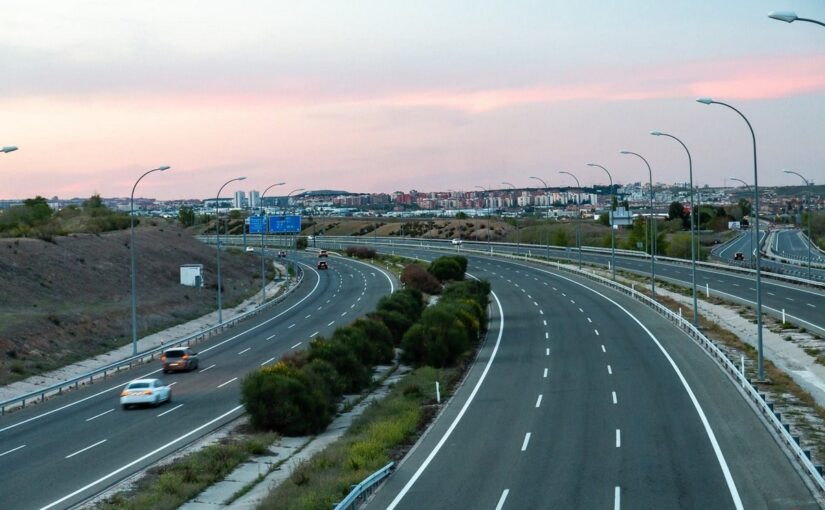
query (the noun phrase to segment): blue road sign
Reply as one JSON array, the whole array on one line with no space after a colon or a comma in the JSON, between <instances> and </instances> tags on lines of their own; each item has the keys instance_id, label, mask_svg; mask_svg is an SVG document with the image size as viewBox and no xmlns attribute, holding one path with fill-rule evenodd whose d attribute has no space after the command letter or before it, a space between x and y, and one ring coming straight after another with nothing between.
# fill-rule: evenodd
<instances>
[{"instance_id":1,"label":"blue road sign","mask_svg":"<svg viewBox=\"0 0 825 510\"><path fill-rule=\"evenodd\" d=\"M266 224L264 216L250 216L248 219L249 233L254 234L260 234L265 233Z\"/></svg>"},{"instance_id":2,"label":"blue road sign","mask_svg":"<svg viewBox=\"0 0 825 510\"><path fill-rule=\"evenodd\" d=\"M297 215L292 215L288 216L269 216L269 233L299 233L301 230L301 217Z\"/></svg>"}]
</instances>

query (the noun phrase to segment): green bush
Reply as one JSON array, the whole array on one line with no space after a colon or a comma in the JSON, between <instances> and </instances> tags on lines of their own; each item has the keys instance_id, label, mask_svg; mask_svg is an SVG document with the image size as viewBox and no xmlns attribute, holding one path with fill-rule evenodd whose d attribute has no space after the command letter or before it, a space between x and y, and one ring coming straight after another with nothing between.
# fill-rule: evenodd
<instances>
[{"instance_id":1,"label":"green bush","mask_svg":"<svg viewBox=\"0 0 825 510\"><path fill-rule=\"evenodd\" d=\"M414 319L402 313L391 310L379 310L368 316L372 319L380 321L389 329L392 335L394 344L399 346L404 335L414 323Z\"/></svg>"},{"instance_id":2,"label":"green bush","mask_svg":"<svg viewBox=\"0 0 825 510\"><path fill-rule=\"evenodd\" d=\"M425 309L420 321L411 327L409 331L405 334L401 345L404 350L402 359L416 366L428 365L435 367L443 367L453 365L464 352L468 350L470 344L468 332L463 323L454 313L456 309L452 306L439 304Z\"/></svg>"},{"instance_id":3,"label":"green bush","mask_svg":"<svg viewBox=\"0 0 825 510\"><path fill-rule=\"evenodd\" d=\"M433 295L441 293L441 285L439 281L435 276L420 265L413 263L405 266L401 274L400 280L406 287L416 289L424 293Z\"/></svg>"},{"instance_id":4,"label":"green bush","mask_svg":"<svg viewBox=\"0 0 825 510\"><path fill-rule=\"evenodd\" d=\"M241 401L249 414L253 427L265 430L272 430L285 435L299 435L312 434L322 431L332 419L331 409L323 388L310 383L313 379L284 363L279 364L249 373L242 382Z\"/></svg>"},{"instance_id":5,"label":"green bush","mask_svg":"<svg viewBox=\"0 0 825 510\"><path fill-rule=\"evenodd\" d=\"M353 347L340 340L329 340L319 337L311 342L309 350L310 361L318 359L326 361L334 367L338 375L341 386L345 393L355 393L366 387L370 382L370 367L366 366L363 361L359 360Z\"/></svg>"},{"instance_id":6,"label":"green bush","mask_svg":"<svg viewBox=\"0 0 825 510\"><path fill-rule=\"evenodd\" d=\"M366 336L373 345L377 355L375 364L386 364L391 363L395 356L393 334L383 321L361 317L351 324L352 328L360 329Z\"/></svg>"},{"instance_id":7,"label":"green bush","mask_svg":"<svg viewBox=\"0 0 825 510\"><path fill-rule=\"evenodd\" d=\"M462 270L462 265L458 258L463 259L463 257L439 257L431 262L431 263L427 270L440 281L442 282L450 280L463 280L464 276L464 270Z\"/></svg>"}]
</instances>

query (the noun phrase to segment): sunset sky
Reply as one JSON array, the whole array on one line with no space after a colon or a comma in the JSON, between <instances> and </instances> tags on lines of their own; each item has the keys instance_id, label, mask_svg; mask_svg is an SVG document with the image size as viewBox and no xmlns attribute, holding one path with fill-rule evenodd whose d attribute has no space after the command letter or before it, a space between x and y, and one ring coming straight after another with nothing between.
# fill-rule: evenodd
<instances>
[{"instance_id":1,"label":"sunset sky","mask_svg":"<svg viewBox=\"0 0 825 510\"><path fill-rule=\"evenodd\" d=\"M244 175L247 180L224 191L262 189L279 180L288 182L282 189L339 189L363 192L495 188L503 181L532 187L534 174L554 185L571 184L558 170L575 172L584 185L607 182L600 170L584 166L591 161L607 166L619 183L647 180L647 170L638 159L618 154L624 148L649 158L657 182L687 181L687 158L676 141L649 136L651 129L678 135L692 151L696 183L720 186L729 175L753 181L750 135L744 122L729 109L695 103L695 97L709 96L740 108L753 123L758 143L760 185L789 183L783 167L825 182L825 29L809 23L781 23L765 16L771 10L794 10L800 15L825 21L825 2L800 0L568 1L275 1L67 1L4 2L0 22L0 145L19 145L20 151L0 155L0 199L46 196L127 196L141 172L165 164L173 169L141 181L137 195L164 199L211 197L227 179Z\"/></svg>"}]
</instances>

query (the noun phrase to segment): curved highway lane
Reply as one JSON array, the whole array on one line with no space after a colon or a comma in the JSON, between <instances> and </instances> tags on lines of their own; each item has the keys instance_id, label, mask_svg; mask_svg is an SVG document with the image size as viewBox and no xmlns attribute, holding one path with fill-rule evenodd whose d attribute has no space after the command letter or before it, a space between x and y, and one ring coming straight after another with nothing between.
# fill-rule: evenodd
<instances>
[{"instance_id":1,"label":"curved highway lane","mask_svg":"<svg viewBox=\"0 0 825 510\"><path fill-rule=\"evenodd\" d=\"M313 337L323 335L373 309L378 299L392 290L395 284L387 274L365 263L336 257L329 257L329 271L317 271L314 266L317 258L302 254L298 259L304 266L306 280L300 289L267 314L247 321L195 347L199 354L198 372L163 375L158 363L136 368L74 392L0 418L0 508L6 510L40 508L69 508L236 418L243 412L239 404L240 380L248 371L275 361L289 350L304 348ZM173 402L155 408L121 410L118 401L120 389L130 380L142 377L159 377L172 385Z\"/></svg>"},{"instance_id":2,"label":"curved highway lane","mask_svg":"<svg viewBox=\"0 0 825 510\"><path fill-rule=\"evenodd\" d=\"M495 295L492 327L474 367L448 407L370 503L368 509L469 508L522 509L539 508L818 508L812 496L762 423L716 365L691 340L646 307L622 295L553 271L524 264L470 256L470 272L491 281ZM431 258L431 252L395 249L397 253Z\"/></svg>"}]
</instances>

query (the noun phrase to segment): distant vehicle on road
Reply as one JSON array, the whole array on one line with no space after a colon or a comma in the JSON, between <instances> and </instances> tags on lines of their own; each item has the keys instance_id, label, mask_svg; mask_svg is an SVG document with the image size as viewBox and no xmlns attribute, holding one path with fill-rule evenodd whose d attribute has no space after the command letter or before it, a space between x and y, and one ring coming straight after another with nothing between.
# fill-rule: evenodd
<instances>
[{"instance_id":1,"label":"distant vehicle on road","mask_svg":"<svg viewBox=\"0 0 825 510\"><path fill-rule=\"evenodd\" d=\"M745 260L744 259L744 254L741 252L736 252L734 256L734 260L741 261Z\"/></svg>"},{"instance_id":2,"label":"distant vehicle on road","mask_svg":"<svg viewBox=\"0 0 825 510\"><path fill-rule=\"evenodd\" d=\"M317 269L321 270L325 270L328 269L328 265L326 261L319 261L317 265Z\"/></svg>"},{"instance_id":3,"label":"distant vehicle on road","mask_svg":"<svg viewBox=\"0 0 825 510\"><path fill-rule=\"evenodd\" d=\"M133 405L151 405L156 406L164 402L171 402L171 387L166 385L159 379L138 379L127 384L121 392L120 403L123 409L126 409Z\"/></svg>"},{"instance_id":4,"label":"distant vehicle on road","mask_svg":"<svg viewBox=\"0 0 825 510\"><path fill-rule=\"evenodd\" d=\"M458 238L455 238L451 240L451 243L454 245L461 245L463 241L462 240Z\"/></svg>"},{"instance_id":5,"label":"distant vehicle on road","mask_svg":"<svg viewBox=\"0 0 825 510\"><path fill-rule=\"evenodd\" d=\"M285 258L287 255L285 251L284 250L280 250L277 255L277 256L281 258Z\"/></svg>"},{"instance_id":6,"label":"distant vehicle on road","mask_svg":"<svg viewBox=\"0 0 825 510\"><path fill-rule=\"evenodd\" d=\"M188 371L197 369L199 364L197 353L188 348L172 348L166 350L161 357L164 373L168 373L174 371Z\"/></svg>"},{"instance_id":7,"label":"distant vehicle on road","mask_svg":"<svg viewBox=\"0 0 825 510\"><path fill-rule=\"evenodd\" d=\"M326 250L320 250L318 257L328 257L328 254Z\"/></svg>"},{"instance_id":8,"label":"distant vehicle on road","mask_svg":"<svg viewBox=\"0 0 825 510\"><path fill-rule=\"evenodd\" d=\"M247 252L254 252L254 247L250 246L247 246L245 250Z\"/></svg>"}]
</instances>

